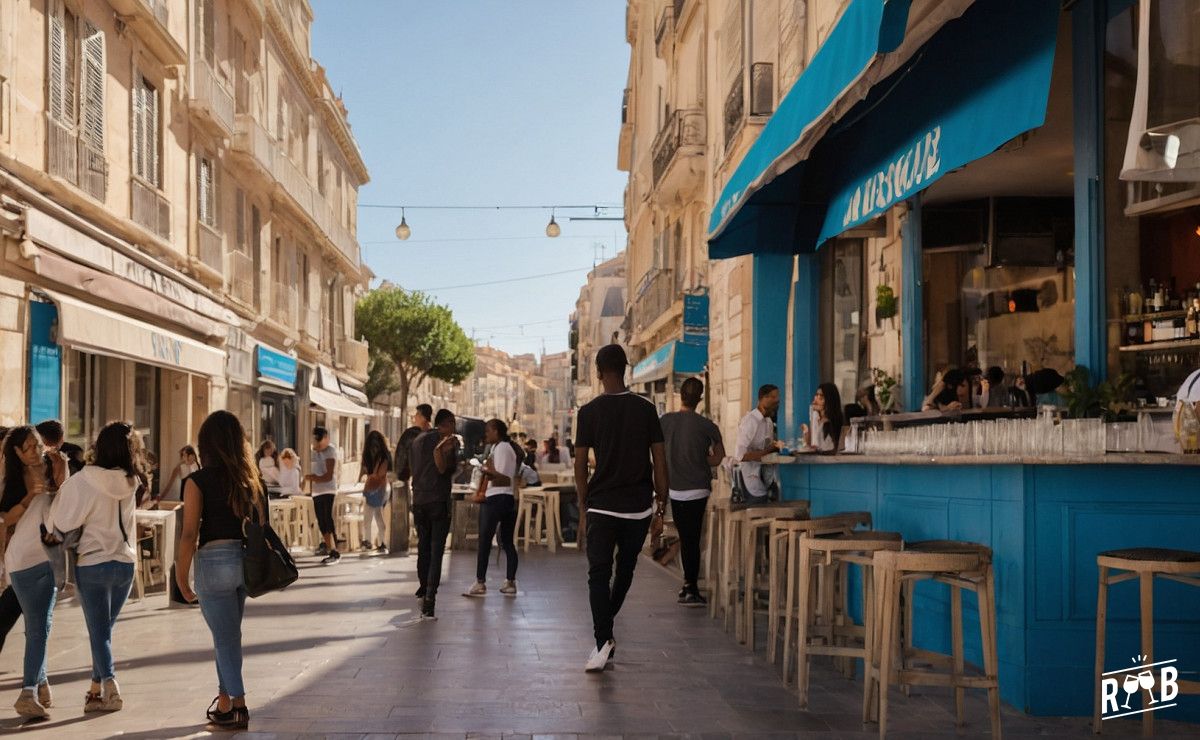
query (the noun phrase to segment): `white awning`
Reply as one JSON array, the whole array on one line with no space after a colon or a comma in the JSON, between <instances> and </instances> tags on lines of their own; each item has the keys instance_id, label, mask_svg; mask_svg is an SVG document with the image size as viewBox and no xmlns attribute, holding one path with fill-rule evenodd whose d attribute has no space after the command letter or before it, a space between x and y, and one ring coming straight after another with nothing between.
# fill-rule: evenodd
<instances>
[{"instance_id":1,"label":"white awning","mask_svg":"<svg viewBox=\"0 0 1200 740\"><path fill-rule=\"evenodd\" d=\"M343 416L360 417L368 417L374 414L372 409L358 404L343 395L326 390L315 385L310 385L308 392L308 398L311 403L331 413Z\"/></svg>"},{"instance_id":2,"label":"white awning","mask_svg":"<svg viewBox=\"0 0 1200 740\"><path fill-rule=\"evenodd\" d=\"M226 352L167 330L119 314L46 289L45 293L57 304L59 314L57 340L61 345L92 353L123 358L157 366L212 377L224 377Z\"/></svg>"}]
</instances>

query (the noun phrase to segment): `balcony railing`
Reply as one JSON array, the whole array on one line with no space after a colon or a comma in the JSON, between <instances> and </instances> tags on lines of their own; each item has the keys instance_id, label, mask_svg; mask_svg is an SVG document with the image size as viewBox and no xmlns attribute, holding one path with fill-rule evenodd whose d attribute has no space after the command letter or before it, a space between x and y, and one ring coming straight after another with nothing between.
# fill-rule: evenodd
<instances>
[{"instance_id":1,"label":"balcony railing","mask_svg":"<svg viewBox=\"0 0 1200 740\"><path fill-rule=\"evenodd\" d=\"M674 271L669 268L664 268L647 274L640 284L635 304L635 323L640 329L650 325L668 310L679 299L681 291Z\"/></svg>"},{"instance_id":2,"label":"balcony railing","mask_svg":"<svg viewBox=\"0 0 1200 740\"><path fill-rule=\"evenodd\" d=\"M142 4L145 6L164 29L169 29L169 11L166 0L141 0Z\"/></svg>"},{"instance_id":3,"label":"balcony railing","mask_svg":"<svg viewBox=\"0 0 1200 740\"><path fill-rule=\"evenodd\" d=\"M191 66L194 72L191 93L191 100L193 107L206 113L213 123L228 133L232 133L234 129L235 104L233 96L218 79L216 74L206 63L198 61Z\"/></svg>"},{"instance_id":4,"label":"balcony railing","mask_svg":"<svg viewBox=\"0 0 1200 740\"><path fill-rule=\"evenodd\" d=\"M252 159L257 166L265 173L272 173L273 169L274 148L268 133L251 115L239 114L235 120L235 131L232 143L233 153L243 154Z\"/></svg>"},{"instance_id":5,"label":"balcony railing","mask_svg":"<svg viewBox=\"0 0 1200 740\"><path fill-rule=\"evenodd\" d=\"M235 299L248 306L257 306L258 301L254 289L254 280L255 274L253 258L244 252L237 250L231 250L226 254L227 266L227 284L230 295Z\"/></svg>"},{"instance_id":6,"label":"balcony railing","mask_svg":"<svg viewBox=\"0 0 1200 740\"><path fill-rule=\"evenodd\" d=\"M170 203L156 188L137 178L132 178L131 183L131 217L137 223L148 229L163 240L169 240L171 231L170 220Z\"/></svg>"},{"instance_id":7,"label":"balcony railing","mask_svg":"<svg viewBox=\"0 0 1200 740\"><path fill-rule=\"evenodd\" d=\"M655 138L652 148L653 161L652 165L653 181L657 185L681 149L691 147L703 147L705 143L705 121L703 111L698 109L684 109L673 112L663 129Z\"/></svg>"},{"instance_id":8,"label":"balcony railing","mask_svg":"<svg viewBox=\"0 0 1200 740\"><path fill-rule=\"evenodd\" d=\"M360 255L358 242L349 229L341 224L327 200L318 193L301 171L281 149L275 149L273 172L282 188L312 220L334 245L341 252L354 264L358 264Z\"/></svg>"},{"instance_id":9,"label":"balcony railing","mask_svg":"<svg viewBox=\"0 0 1200 740\"><path fill-rule=\"evenodd\" d=\"M338 359L343 365L357 375L366 376L369 358L368 346L366 343L349 338L344 338L339 342Z\"/></svg>"},{"instance_id":10,"label":"balcony railing","mask_svg":"<svg viewBox=\"0 0 1200 740\"><path fill-rule=\"evenodd\" d=\"M301 328L303 332L310 344L316 345L320 344L323 323L321 319L321 314L318 307L302 307L302 324Z\"/></svg>"},{"instance_id":11,"label":"balcony railing","mask_svg":"<svg viewBox=\"0 0 1200 740\"><path fill-rule=\"evenodd\" d=\"M277 323L290 329L296 326L297 296L295 288L291 286L286 286L275 282L272 286L272 293L271 318Z\"/></svg>"},{"instance_id":12,"label":"balcony railing","mask_svg":"<svg viewBox=\"0 0 1200 740\"><path fill-rule=\"evenodd\" d=\"M93 149L75 132L53 119L48 119L48 171L53 175L61 178L80 188L97 200L104 201L106 196L107 180L107 160L103 152Z\"/></svg>"},{"instance_id":13,"label":"balcony railing","mask_svg":"<svg viewBox=\"0 0 1200 740\"><path fill-rule=\"evenodd\" d=\"M743 73L740 69L735 77L725 101L723 111L724 133L724 147L727 152L745 121L745 102Z\"/></svg>"},{"instance_id":14,"label":"balcony railing","mask_svg":"<svg viewBox=\"0 0 1200 740\"><path fill-rule=\"evenodd\" d=\"M197 257L203 265L218 274L224 274L224 258L223 235L205 223L197 223L198 236L197 245Z\"/></svg>"}]
</instances>

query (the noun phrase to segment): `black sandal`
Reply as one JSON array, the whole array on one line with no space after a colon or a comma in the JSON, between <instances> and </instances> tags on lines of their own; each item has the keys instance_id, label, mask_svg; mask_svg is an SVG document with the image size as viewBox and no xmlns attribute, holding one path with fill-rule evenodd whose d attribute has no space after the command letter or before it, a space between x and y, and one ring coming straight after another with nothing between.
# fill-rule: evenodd
<instances>
[{"instance_id":1,"label":"black sandal","mask_svg":"<svg viewBox=\"0 0 1200 740\"><path fill-rule=\"evenodd\" d=\"M214 699L214 704L207 713L210 727L218 730L233 731L248 729L249 719L249 713L247 707L233 707L227 712L221 712L214 709L216 703Z\"/></svg>"},{"instance_id":2,"label":"black sandal","mask_svg":"<svg viewBox=\"0 0 1200 740\"><path fill-rule=\"evenodd\" d=\"M214 698L210 706L206 712L206 717L211 721L215 721L216 715L220 714L216 709L219 702L219 696Z\"/></svg>"}]
</instances>

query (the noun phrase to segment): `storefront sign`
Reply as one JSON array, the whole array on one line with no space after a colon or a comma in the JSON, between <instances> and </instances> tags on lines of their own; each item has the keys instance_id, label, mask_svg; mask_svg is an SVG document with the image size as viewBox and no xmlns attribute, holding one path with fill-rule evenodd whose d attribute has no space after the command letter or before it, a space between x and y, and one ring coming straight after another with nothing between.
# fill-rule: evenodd
<instances>
[{"instance_id":1,"label":"storefront sign","mask_svg":"<svg viewBox=\"0 0 1200 740\"><path fill-rule=\"evenodd\" d=\"M706 339L709 335L709 295L685 295L683 311L683 335L685 340L698 339Z\"/></svg>"},{"instance_id":2,"label":"storefront sign","mask_svg":"<svg viewBox=\"0 0 1200 740\"><path fill-rule=\"evenodd\" d=\"M58 313L53 303L30 302L29 421L35 424L48 419L60 418L61 384L61 350L56 341Z\"/></svg>"},{"instance_id":3,"label":"storefront sign","mask_svg":"<svg viewBox=\"0 0 1200 740\"><path fill-rule=\"evenodd\" d=\"M294 357L269 349L262 345L257 345L256 352L258 375L262 378L284 384L291 388L295 387L297 368L297 361Z\"/></svg>"},{"instance_id":4,"label":"storefront sign","mask_svg":"<svg viewBox=\"0 0 1200 740\"><path fill-rule=\"evenodd\" d=\"M843 229L868 220L922 187L925 182L934 179L940 169L940 152L941 126L936 126L894 160L868 178L853 191L843 217Z\"/></svg>"}]
</instances>

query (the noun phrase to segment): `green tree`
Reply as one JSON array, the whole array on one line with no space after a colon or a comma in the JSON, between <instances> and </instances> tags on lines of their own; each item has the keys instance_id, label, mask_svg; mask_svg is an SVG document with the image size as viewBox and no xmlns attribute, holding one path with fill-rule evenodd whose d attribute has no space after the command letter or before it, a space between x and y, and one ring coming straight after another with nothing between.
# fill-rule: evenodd
<instances>
[{"instance_id":1,"label":"green tree","mask_svg":"<svg viewBox=\"0 0 1200 740\"><path fill-rule=\"evenodd\" d=\"M367 339L373 354L367 391L369 396L395 391L399 392L401 407L406 414L410 390L427 377L454 384L461 383L474 369L474 345L455 321L449 308L436 303L427 295L419 291L408 291L396 286L384 286L369 292L356 306L356 326L359 333Z\"/></svg>"}]
</instances>

